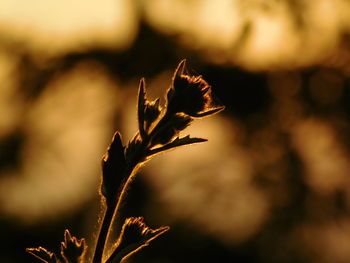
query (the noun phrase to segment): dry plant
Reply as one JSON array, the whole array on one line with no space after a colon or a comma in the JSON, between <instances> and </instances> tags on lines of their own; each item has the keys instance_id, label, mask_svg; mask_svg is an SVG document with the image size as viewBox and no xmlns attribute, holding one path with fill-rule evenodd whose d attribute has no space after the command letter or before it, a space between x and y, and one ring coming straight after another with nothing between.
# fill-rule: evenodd
<instances>
[{"instance_id":1,"label":"dry plant","mask_svg":"<svg viewBox=\"0 0 350 263\"><path fill-rule=\"evenodd\" d=\"M149 228L142 217L126 218L118 237L111 249L106 247L108 237L115 217L129 185L134 178L138 169L155 155L181 146L203 142L207 139L178 136L180 132L190 125L195 119L209 116L221 111L225 108L214 103L211 88L201 76L190 76L185 69L186 61L182 60L176 69L170 86L166 94L166 104L161 107L159 98L154 101L146 100L145 79L140 79L137 108L138 114L138 132L125 147L122 143L121 134L117 131L114 135L110 145L102 160L102 181L100 187L101 205L105 208L95 248L91 263L115 263L120 262L145 246L151 241L169 230L169 226L164 226L154 229ZM65 230L64 237L59 254L55 254L42 247L26 249L26 250L44 263L80 263L85 262L84 257L87 246L84 238L78 239Z\"/></svg>"}]
</instances>

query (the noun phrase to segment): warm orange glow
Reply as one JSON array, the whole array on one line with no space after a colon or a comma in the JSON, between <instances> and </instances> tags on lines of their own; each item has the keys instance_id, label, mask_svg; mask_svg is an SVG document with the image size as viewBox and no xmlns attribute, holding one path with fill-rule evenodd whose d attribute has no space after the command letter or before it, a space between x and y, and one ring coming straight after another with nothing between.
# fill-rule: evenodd
<instances>
[{"instance_id":1,"label":"warm orange glow","mask_svg":"<svg viewBox=\"0 0 350 263\"><path fill-rule=\"evenodd\" d=\"M199 50L211 60L218 62L228 62L241 65L248 69L257 70L272 68L290 68L304 66L320 62L334 53L339 42L341 35L349 31L350 23L349 17L350 7L349 2L342 0L327 0L307 1L298 7L293 8L289 1L273 1L265 4L259 1L247 1L243 2L222 0L218 1L193 1L175 0L169 1L151 0L144 3L146 16L149 22L156 28L168 34L179 34L179 40L187 47L195 50Z\"/></svg>"},{"instance_id":2,"label":"warm orange glow","mask_svg":"<svg viewBox=\"0 0 350 263\"><path fill-rule=\"evenodd\" d=\"M239 130L239 126L235 126L223 119L218 117L208 120L199 121L189 128L187 132L193 135L200 134L211 142L204 144L177 150L158 157L145 167L149 179L154 188L155 194L170 215L168 220L184 220L193 227L199 230L204 229L220 240L229 244L246 240L258 231L263 222L268 218L268 207L267 198L264 193L252 184L254 169L251 159L247 150L234 143L234 138Z\"/></svg>"},{"instance_id":3,"label":"warm orange glow","mask_svg":"<svg viewBox=\"0 0 350 263\"><path fill-rule=\"evenodd\" d=\"M307 184L315 191L322 195L329 195L340 189L349 189L349 179L348 177L350 169L349 162L349 157L345 154L345 150L342 145L340 145L332 128L320 120L314 119L308 119L299 122L295 127L293 131L294 143L303 160L305 163L306 175L305 179Z\"/></svg>"},{"instance_id":4,"label":"warm orange glow","mask_svg":"<svg viewBox=\"0 0 350 263\"><path fill-rule=\"evenodd\" d=\"M306 224L299 229L296 234L296 238L299 240L303 240L300 245L300 249L305 253L312 257L317 257L317 261L321 263L332 262L347 262L350 257L350 222L347 218L342 218L335 221L329 221L322 223Z\"/></svg>"},{"instance_id":5,"label":"warm orange glow","mask_svg":"<svg viewBox=\"0 0 350 263\"><path fill-rule=\"evenodd\" d=\"M21 153L21 165L16 171L12 171L12 176L0 178L0 209L7 215L16 217L27 223L35 222L49 216L56 216L75 208L93 195L97 194L96 187L98 183L99 163L106 144L109 140L112 129L111 124L113 113L119 105L119 100L115 93L115 85L106 75L102 67L95 63L82 63L72 70L53 80L35 104L26 112L21 121L25 123L26 140Z\"/></svg>"},{"instance_id":6,"label":"warm orange glow","mask_svg":"<svg viewBox=\"0 0 350 263\"><path fill-rule=\"evenodd\" d=\"M0 49L0 89L0 110L1 114L0 123L0 138L4 137L12 131L16 126L21 117L23 109L23 99L16 89L16 85L17 85L15 77L16 73L16 69L18 61L17 57L11 54L6 53L5 51Z\"/></svg>"},{"instance_id":7,"label":"warm orange glow","mask_svg":"<svg viewBox=\"0 0 350 263\"><path fill-rule=\"evenodd\" d=\"M286 1L236 0L124 0L26 1L0 0L0 147L0 212L5 220L15 219L24 224L38 225L43 221L73 214L76 209L97 197L100 180L101 159L115 129L121 132L124 145L135 135L137 128L137 83L141 77L146 76L147 97L151 102L160 96L160 105L164 107L166 89L173 74L169 64L174 60L186 57L190 66L188 74L201 75L228 105L223 113L210 119L196 120L188 130L173 129L168 141L176 135L208 138L208 142L160 154L142 168L140 180L147 185L147 197L138 204L145 213L162 224L191 228L230 249L239 251L242 247L258 251L257 262L291 262L290 254L302 262L335 263L350 262L350 186L349 101L350 51L349 47L350 19L350 0L290 0ZM202 102L195 107L190 98L181 108L196 118L212 101L207 98L203 82L198 88ZM186 124L184 116L178 112L177 117ZM200 78L183 78L200 83ZM89 228L86 237L94 231ZM151 127L157 126L149 120Z\"/></svg>"},{"instance_id":8,"label":"warm orange glow","mask_svg":"<svg viewBox=\"0 0 350 263\"><path fill-rule=\"evenodd\" d=\"M112 1L114 0L93 1L89 0L69 1L65 0L59 1L52 1L38 0L18 3L17 1L7 0L3 0L1 4L0 13L0 31L3 36L16 42L23 42L31 49L49 54L65 53L69 51L81 51L91 47L122 48L130 44L135 37L137 26L137 18L132 1L126 0Z\"/></svg>"}]
</instances>

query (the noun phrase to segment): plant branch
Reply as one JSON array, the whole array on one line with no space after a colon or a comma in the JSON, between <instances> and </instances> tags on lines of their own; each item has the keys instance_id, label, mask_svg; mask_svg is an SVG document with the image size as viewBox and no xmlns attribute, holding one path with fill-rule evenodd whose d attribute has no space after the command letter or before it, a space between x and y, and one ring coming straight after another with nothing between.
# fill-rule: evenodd
<instances>
[{"instance_id":1,"label":"plant branch","mask_svg":"<svg viewBox=\"0 0 350 263\"><path fill-rule=\"evenodd\" d=\"M93 263L101 263L102 261L103 253L108 234L109 229L113 218L114 213L114 209L113 205L112 207L108 205L107 204L101 227L99 233L95 249L94 257L93 258Z\"/></svg>"},{"instance_id":2,"label":"plant branch","mask_svg":"<svg viewBox=\"0 0 350 263\"><path fill-rule=\"evenodd\" d=\"M104 249L108 238L109 230L113 222L113 220L120 206L125 194L128 187L137 171L142 159L143 153L138 153L133 156L139 157L137 159L132 161L132 165L126 170L127 176L125 181L122 185L121 189L116 196L112 201L106 202L106 208L101 227L99 233L97 241L94 255L92 263L102 263Z\"/></svg>"}]
</instances>

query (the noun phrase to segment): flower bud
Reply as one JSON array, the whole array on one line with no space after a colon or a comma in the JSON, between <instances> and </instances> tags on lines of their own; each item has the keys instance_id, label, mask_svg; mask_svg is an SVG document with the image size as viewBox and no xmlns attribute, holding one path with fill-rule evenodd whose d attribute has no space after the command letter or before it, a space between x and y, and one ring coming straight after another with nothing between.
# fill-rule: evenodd
<instances>
[{"instance_id":1,"label":"flower bud","mask_svg":"<svg viewBox=\"0 0 350 263\"><path fill-rule=\"evenodd\" d=\"M193 76L184 74L185 69L185 63L183 60L179 65L174 74L172 84L168 90L167 95L167 110L173 114L180 113L184 113L192 117L196 117L201 116L205 112L213 108L212 106L214 100L211 93L211 88L207 82L200 76Z\"/></svg>"},{"instance_id":2,"label":"flower bud","mask_svg":"<svg viewBox=\"0 0 350 263\"><path fill-rule=\"evenodd\" d=\"M102 164L102 180L101 191L102 195L106 198L107 202L114 201L114 196L121 184L124 179L125 174L126 162L124 154L124 147L121 140L121 134L118 132L116 132L110 145L106 153L103 157Z\"/></svg>"}]
</instances>

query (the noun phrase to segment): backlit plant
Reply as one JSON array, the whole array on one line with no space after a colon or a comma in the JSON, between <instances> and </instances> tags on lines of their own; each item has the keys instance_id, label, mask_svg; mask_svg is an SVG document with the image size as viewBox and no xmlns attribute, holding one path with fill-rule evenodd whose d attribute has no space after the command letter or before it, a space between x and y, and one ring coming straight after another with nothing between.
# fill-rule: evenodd
<instances>
[{"instance_id":1,"label":"backlit plant","mask_svg":"<svg viewBox=\"0 0 350 263\"><path fill-rule=\"evenodd\" d=\"M120 262L145 246L151 241L169 230L168 226L152 229L147 226L142 217L127 218L122 226L118 239L114 241L111 249L106 247L112 224L129 185L134 178L139 168L147 161L157 154L182 146L206 141L206 139L198 138L193 138L189 136L181 137L180 133L196 119L212 115L221 111L225 107L215 105L212 94L211 88L201 76L191 76L186 73L185 60L182 60L175 71L170 87L166 94L166 102L163 108L160 104L160 100L150 101L146 100L145 79L140 79L137 108L138 122L138 133L124 146L122 142L121 134L117 131L114 135L111 143L102 159L102 178L100 187L101 205L105 208L94 251L91 263L115 263ZM78 239L65 230L64 237L59 254L55 254L41 247L26 250L43 262L50 263L78 263L87 262L84 258L87 247L85 239Z\"/></svg>"}]
</instances>

